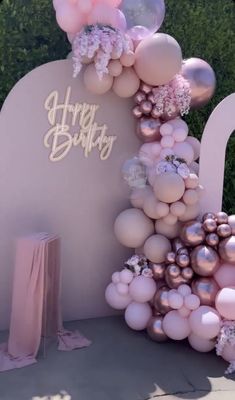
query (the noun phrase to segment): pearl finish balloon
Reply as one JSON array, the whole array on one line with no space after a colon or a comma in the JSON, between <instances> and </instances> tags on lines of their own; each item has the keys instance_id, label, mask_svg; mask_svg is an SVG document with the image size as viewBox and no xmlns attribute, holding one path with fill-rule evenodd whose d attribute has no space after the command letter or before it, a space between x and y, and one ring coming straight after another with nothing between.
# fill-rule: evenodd
<instances>
[{"instance_id":1,"label":"pearl finish balloon","mask_svg":"<svg viewBox=\"0 0 235 400\"><path fill-rule=\"evenodd\" d=\"M106 289L105 294L105 298L108 304L113 308L117 310L123 310L130 304L132 300L129 294L119 294L114 283L110 283Z\"/></svg>"},{"instance_id":2,"label":"pearl finish balloon","mask_svg":"<svg viewBox=\"0 0 235 400\"><path fill-rule=\"evenodd\" d=\"M178 311L171 311L164 317L163 322L163 327L164 331L168 337L174 340L182 340L186 338L187 338L190 333L190 328L189 324L188 319L181 316Z\"/></svg>"},{"instance_id":3,"label":"pearl finish balloon","mask_svg":"<svg viewBox=\"0 0 235 400\"><path fill-rule=\"evenodd\" d=\"M217 252L209 246L201 245L202 246L197 246L191 253L191 265L194 271L195 272L199 275L204 277L208 277L214 275L218 269L219 267L219 258Z\"/></svg>"},{"instance_id":4,"label":"pearl finish balloon","mask_svg":"<svg viewBox=\"0 0 235 400\"><path fill-rule=\"evenodd\" d=\"M225 264L221 264L220 267L216 273L215 272L214 278L218 284L220 288L223 288L231 286L235 286L235 266L234 264L230 264L224 263Z\"/></svg>"},{"instance_id":5,"label":"pearl finish balloon","mask_svg":"<svg viewBox=\"0 0 235 400\"><path fill-rule=\"evenodd\" d=\"M101 95L104 94L110 90L113 84L113 78L112 76L108 74L104 74L101 80L100 78L99 78L96 71L95 66L93 63L86 67L84 74L84 83L87 89L91 92L95 94Z\"/></svg>"},{"instance_id":6,"label":"pearl finish balloon","mask_svg":"<svg viewBox=\"0 0 235 400\"><path fill-rule=\"evenodd\" d=\"M213 278L198 278L192 282L192 289L193 293L199 297L200 299L201 304L204 305L213 306L215 301L216 296L219 290L219 286Z\"/></svg>"},{"instance_id":7,"label":"pearl finish balloon","mask_svg":"<svg viewBox=\"0 0 235 400\"><path fill-rule=\"evenodd\" d=\"M193 333L191 333L188 338L189 343L193 349L199 352L206 353L204 352L209 352L213 350L215 346L215 340L211 339L205 339L198 336Z\"/></svg>"},{"instance_id":8,"label":"pearl finish balloon","mask_svg":"<svg viewBox=\"0 0 235 400\"><path fill-rule=\"evenodd\" d=\"M216 297L215 303L217 311L219 312L221 316L227 320L235 320L235 287L227 287L222 289L218 292L218 293Z\"/></svg>"},{"instance_id":9,"label":"pearl finish balloon","mask_svg":"<svg viewBox=\"0 0 235 400\"><path fill-rule=\"evenodd\" d=\"M147 332L150 338L155 341L158 342L163 342L167 341L168 338L163 329L163 317L159 315L160 316L155 316L151 318L148 324L147 328Z\"/></svg>"},{"instance_id":10,"label":"pearl finish balloon","mask_svg":"<svg viewBox=\"0 0 235 400\"><path fill-rule=\"evenodd\" d=\"M170 311L171 309L170 305L169 307L168 295L169 289L165 287L161 287L157 292L154 298L153 302L155 310L161 314L164 315Z\"/></svg>"},{"instance_id":11,"label":"pearl finish balloon","mask_svg":"<svg viewBox=\"0 0 235 400\"><path fill-rule=\"evenodd\" d=\"M232 230L232 235L235 235L235 215L232 215L228 217L228 222Z\"/></svg>"},{"instance_id":12,"label":"pearl finish balloon","mask_svg":"<svg viewBox=\"0 0 235 400\"><path fill-rule=\"evenodd\" d=\"M166 84L180 71L182 63L182 55L180 46L174 38L169 35L162 33L157 33L141 41L136 50L136 61L134 66L137 74L141 80L150 85L157 86Z\"/></svg>"},{"instance_id":13,"label":"pearl finish balloon","mask_svg":"<svg viewBox=\"0 0 235 400\"><path fill-rule=\"evenodd\" d=\"M160 128L161 124L160 120L148 117L143 117L138 121L136 134L142 141L147 142L152 142L156 141L160 139Z\"/></svg>"},{"instance_id":14,"label":"pearl finish balloon","mask_svg":"<svg viewBox=\"0 0 235 400\"><path fill-rule=\"evenodd\" d=\"M218 226L217 231L218 236L222 238L226 238L230 236L232 234L232 230L230 226L231 225L226 224L222 224Z\"/></svg>"},{"instance_id":15,"label":"pearl finish balloon","mask_svg":"<svg viewBox=\"0 0 235 400\"><path fill-rule=\"evenodd\" d=\"M204 220L203 224L203 228L206 232L211 233L216 231L217 227L217 225L216 220L211 218L212 219L207 218L209 219Z\"/></svg>"},{"instance_id":16,"label":"pearl finish balloon","mask_svg":"<svg viewBox=\"0 0 235 400\"><path fill-rule=\"evenodd\" d=\"M142 276L136 276L132 281L129 287L129 293L133 300L140 303L145 303L151 300L153 297L156 291L156 285L155 281L151 278L149 278Z\"/></svg>"},{"instance_id":17,"label":"pearl finish balloon","mask_svg":"<svg viewBox=\"0 0 235 400\"><path fill-rule=\"evenodd\" d=\"M166 173L158 175L156 177L154 184L154 192L158 200L164 202L169 203L173 203L179 200L183 195L185 190L185 186L184 181L177 173L171 172L166 172Z\"/></svg>"},{"instance_id":18,"label":"pearl finish balloon","mask_svg":"<svg viewBox=\"0 0 235 400\"><path fill-rule=\"evenodd\" d=\"M215 74L213 70L209 64L205 61L199 58L191 58L183 61L181 73L183 77L189 81L191 90L191 108L199 108L207 104L212 97L215 91L216 85L216 79Z\"/></svg>"},{"instance_id":19,"label":"pearl finish balloon","mask_svg":"<svg viewBox=\"0 0 235 400\"><path fill-rule=\"evenodd\" d=\"M157 264L151 263L150 266L151 269L153 274L153 278L156 280L163 279L165 275L165 269L166 269L164 264Z\"/></svg>"},{"instance_id":20,"label":"pearl finish balloon","mask_svg":"<svg viewBox=\"0 0 235 400\"><path fill-rule=\"evenodd\" d=\"M192 246L196 246L202 243L205 239L205 233L204 231L201 223L196 221L191 221L186 223L183 227L181 231L180 237L183 242L187 245Z\"/></svg>"},{"instance_id":21,"label":"pearl finish balloon","mask_svg":"<svg viewBox=\"0 0 235 400\"><path fill-rule=\"evenodd\" d=\"M154 227L153 223L141 210L132 208L134 209L128 209L122 212L117 218L114 225L114 231L117 238L119 242L123 245L127 247L133 248L137 248L142 246L147 238L154 232Z\"/></svg>"},{"instance_id":22,"label":"pearl finish balloon","mask_svg":"<svg viewBox=\"0 0 235 400\"><path fill-rule=\"evenodd\" d=\"M143 330L147 327L149 321L152 316L152 312L151 308L148 303L143 303L131 302L133 303L129 304L125 312L125 320L127 324L131 329L136 330L138 331Z\"/></svg>"},{"instance_id":23,"label":"pearl finish balloon","mask_svg":"<svg viewBox=\"0 0 235 400\"><path fill-rule=\"evenodd\" d=\"M232 236L221 241L219 245L219 253L221 258L226 262L231 263L235 263L235 235Z\"/></svg>"},{"instance_id":24,"label":"pearl finish balloon","mask_svg":"<svg viewBox=\"0 0 235 400\"><path fill-rule=\"evenodd\" d=\"M155 234L157 235L150 236L146 241L144 245L144 253L148 260L149 260L154 263L160 263L164 262L166 254L171 250L171 244L169 240L165 237L159 234ZM138 230L141 228L137 228Z\"/></svg>"},{"instance_id":25,"label":"pearl finish balloon","mask_svg":"<svg viewBox=\"0 0 235 400\"><path fill-rule=\"evenodd\" d=\"M118 96L122 98L128 98L134 96L138 90L139 89L140 81L138 77L133 68L127 68L125 67L120 75L114 79L113 88L114 93Z\"/></svg>"},{"instance_id":26,"label":"pearl finish balloon","mask_svg":"<svg viewBox=\"0 0 235 400\"><path fill-rule=\"evenodd\" d=\"M189 317L189 324L191 329L193 333L202 338L207 339L212 339L216 337L219 333L220 329L221 319L218 313L214 308L206 306L200 306L197 310L193 311L192 312Z\"/></svg>"},{"instance_id":27,"label":"pearl finish balloon","mask_svg":"<svg viewBox=\"0 0 235 400\"><path fill-rule=\"evenodd\" d=\"M127 33L134 41L139 41L151 35L159 29L164 19L165 13L165 5L164 0L139 0L138 2L131 0L122 0L120 8L126 18L127 24Z\"/></svg>"}]
</instances>

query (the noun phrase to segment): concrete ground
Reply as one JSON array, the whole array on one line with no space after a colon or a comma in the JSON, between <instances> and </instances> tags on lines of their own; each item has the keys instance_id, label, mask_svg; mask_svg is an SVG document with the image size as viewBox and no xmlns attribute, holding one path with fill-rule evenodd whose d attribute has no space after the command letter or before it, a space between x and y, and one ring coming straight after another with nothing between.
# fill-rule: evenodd
<instances>
[{"instance_id":1,"label":"concrete ground","mask_svg":"<svg viewBox=\"0 0 235 400\"><path fill-rule=\"evenodd\" d=\"M224 373L227 364L213 353L203 354L195 352L185 343L172 342L161 344L154 343L143 333L130 331L121 317L111 317L70 323L65 326L70 329L77 328L94 342L90 347L66 353L57 351L55 344L49 344L46 357L39 356L38 363L29 367L0 374L0 400L120 400L138 400L157 399L161 400L190 399L225 400L235 400L235 375L225 378ZM7 337L7 333L0 333L0 343Z\"/></svg>"}]
</instances>

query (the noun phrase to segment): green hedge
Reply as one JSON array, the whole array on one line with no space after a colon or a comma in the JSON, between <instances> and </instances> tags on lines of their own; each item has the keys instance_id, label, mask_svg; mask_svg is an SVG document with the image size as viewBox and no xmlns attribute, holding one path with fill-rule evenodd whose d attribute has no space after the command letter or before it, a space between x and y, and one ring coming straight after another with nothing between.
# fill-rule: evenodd
<instances>
[{"instance_id":1,"label":"green hedge","mask_svg":"<svg viewBox=\"0 0 235 400\"><path fill-rule=\"evenodd\" d=\"M167 12L164 24L161 30L174 36L181 45L185 59L192 56L200 57L208 61L213 67L216 73L218 82L216 94L210 104L199 111L193 111L187 118L192 132L195 136L200 137L205 123L213 108L226 96L235 91L235 31L234 27L235 15L235 4L233 0L166 0ZM3 0L0 6L0 107L7 94L18 80L28 72L37 66L53 60L65 58L70 49L69 44L66 39L66 35L57 27L51 0ZM235 137L230 140L227 152L224 194L224 209L235 214Z\"/></svg>"}]
</instances>

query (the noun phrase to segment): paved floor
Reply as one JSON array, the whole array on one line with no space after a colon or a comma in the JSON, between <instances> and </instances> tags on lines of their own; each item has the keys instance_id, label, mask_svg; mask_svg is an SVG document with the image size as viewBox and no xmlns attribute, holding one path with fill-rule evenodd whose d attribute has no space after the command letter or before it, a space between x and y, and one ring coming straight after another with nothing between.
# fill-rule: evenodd
<instances>
[{"instance_id":1,"label":"paved floor","mask_svg":"<svg viewBox=\"0 0 235 400\"><path fill-rule=\"evenodd\" d=\"M51 344L48 349L46 359L40 356L37 364L26 368L0 374L0 400L51 400L129 400L166 399L164 400L186 399L235 400L235 374L227 379L223 374L227 363L213 354L201 354L194 351L185 343L173 343L157 344L149 340L145 334L131 331L119 317L114 317L70 323L66 325L70 329L79 328L93 343L91 347L67 353L56 351L55 345ZM6 333L0 333L0 342L6 338Z\"/></svg>"}]
</instances>

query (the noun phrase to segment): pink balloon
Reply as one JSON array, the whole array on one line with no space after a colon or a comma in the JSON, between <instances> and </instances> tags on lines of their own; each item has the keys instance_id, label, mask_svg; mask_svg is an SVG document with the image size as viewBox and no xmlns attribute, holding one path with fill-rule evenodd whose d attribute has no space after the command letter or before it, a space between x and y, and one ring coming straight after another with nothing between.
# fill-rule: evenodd
<instances>
[{"instance_id":1,"label":"pink balloon","mask_svg":"<svg viewBox=\"0 0 235 400\"><path fill-rule=\"evenodd\" d=\"M56 11L56 16L57 22L61 29L66 32L71 33L75 33L79 32L84 24L84 16L80 13L78 12L77 7L68 3L63 3L58 6L58 7Z\"/></svg>"},{"instance_id":2,"label":"pink balloon","mask_svg":"<svg viewBox=\"0 0 235 400\"><path fill-rule=\"evenodd\" d=\"M194 151L192 147L189 143L185 142L178 142L173 146L173 150L175 153L175 155L185 160L187 164L191 164L194 158Z\"/></svg>"},{"instance_id":3,"label":"pink balloon","mask_svg":"<svg viewBox=\"0 0 235 400\"><path fill-rule=\"evenodd\" d=\"M129 304L125 312L125 320L128 326L133 329L138 331L146 328L149 321L152 315L152 310L149 304L147 303L143 303L131 302L133 303Z\"/></svg>"},{"instance_id":4,"label":"pink balloon","mask_svg":"<svg viewBox=\"0 0 235 400\"><path fill-rule=\"evenodd\" d=\"M213 340L205 339L198 336L193 333L191 333L188 338L189 343L194 350L201 352L209 352L214 349L215 345L215 341Z\"/></svg>"},{"instance_id":5,"label":"pink balloon","mask_svg":"<svg viewBox=\"0 0 235 400\"><path fill-rule=\"evenodd\" d=\"M171 290L168 294L168 301L171 308L176 310L180 309L183 305L184 299L183 301L183 296L179 293L173 290Z\"/></svg>"},{"instance_id":6,"label":"pink balloon","mask_svg":"<svg viewBox=\"0 0 235 400\"><path fill-rule=\"evenodd\" d=\"M226 344L223 349L222 354L223 359L228 362L230 362L235 361L235 346L231 344L227 343Z\"/></svg>"},{"instance_id":7,"label":"pink balloon","mask_svg":"<svg viewBox=\"0 0 235 400\"><path fill-rule=\"evenodd\" d=\"M101 4L99 3L107 4L113 7L117 7L121 4L122 0L93 0L93 3L96 4Z\"/></svg>"},{"instance_id":8,"label":"pink balloon","mask_svg":"<svg viewBox=\"0 0 235 400\"><path fill-rule=\"evenodd\" d=\"M70 43L72 44L73 41L76 35L75 33L67 33L67 37Z\"/></svg>"},{"instance_id":9,"label":"pink balloon","mask_svg":"<svg viewBox=\"0 0 235 400\"><path fill-rule=\"evenodd\" d=\"M192 312L189 318L189 322L192 332L198 336L205 339L212 339L216 337L219 333L220 329L221 319L218 312L213 308L208 306L200 306L197 310L193 311Z\"/></svg>"},{"instance_id":10,"label":"pink balloon","mask_svg":"<svg viewBox=\"0 0 235 400\"><path fill-rule=\"evenodd\" d=\"M224 263L224 265L223 263L215 274L214 277L220 288L223 288L231 286L235 286L235 268L234 264L228 264Z\"/></svg>"},{"instance_id":11,"label":"pink balloon","mask_svg":"<svg viewBox=\"0 0 235 400\"><path fill-rule=\"evenodd\" d=\"M153 297L156 291L156 285L155 281L151 278L148 278L143 276L139 276L134 278L129 287L129 292L134 301L141 303L144 303L150 301Z\"/></svg>"},{"instance_id":12,"label":"pink balloon","mask_svg":"<svg viewBox=\"0 0 235 400\"><path fill-rule=\"evenodd\" d=\"M125 32L127 28L127 24L126 19L124 15L121 10L117 9L116 12L116 22L115 27Z\"/></svg>"},{"instance_id":13,"label":"pink balloon","mask_svg":"<svg viewBox=\"0 0 235 400\"><path fill-rule=\"evenodd\" d=\"M91 64L86 67L86 69L84 73L84 83L87 89L91 92L96 94L101 95L107 92L111 89L113 82L113 77L108 74L104 74L102 78L103 79L99 79L94 64Z\"/></svg>"},{"instance_id":14,"label":"pink balloon","mask_svg":"<svg viewBox=\"0 0 235 400\"><path fill-rule=\"evenodd\" d=\"M108 4L101 3L97 3L93 8L91 12L88 17L88 24L96 24L98 23L112 25L110 26L116 27L117 21L117 15L116 11L113 7Z\"/></svg>"},{"instance_id":15,"label":"pink balloon","mask_svg":"<svg viewBox=\"0 0 235 400\"><path fill-rule=\"evenodd\" d=\"M113 308L118 310L122 310L126 308L131 302L131 298L129 294L122 294L122 295L117 292L116 287L113 283L110 283L106 289L105 293L105 297L108 304Z\"/></svg>"},{"instance_id":16,"label":"pink balloon","mask_svg":"<svg viewBox=\"0 0 235 400\"><path fill-rule=\"evenodd\" d=\"M169 311L171 312L167 313L163 320L163 327L164 331L168 337L174 340L182 340L186 338L187 338L190 333L190 327L188 321L188 319L181 316L178 311Z\"/></svg>"},{"instance_id":17,"label":"pink balloon","mask_svg":"<svg viewBox=\"0 0 235 400\"><path fill-rule=\"evenodd\" d=\"M92 8L92 0L77 0L77 6L78 8L81 12L86 14L90 12ZM75 1L76 3L76 0Z\"/></svg>"},{"instance_id":18,"label":"pink balloon","mask_svg":"<svg viewBox=\"0 0 235 400\"><path fill-rule=\"evenodd\" d=\"M217 295L215 302L216 308L222 317L228 320L235 320L235 287L229 287L227 288L223 288Z\"/></svg>"}]
</instances>

